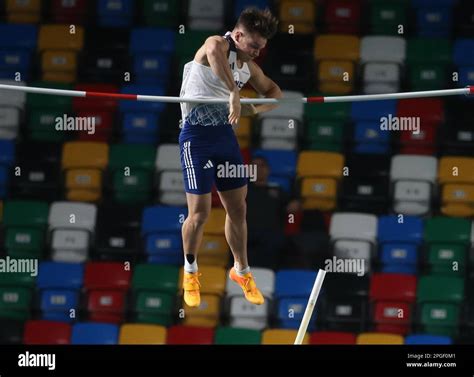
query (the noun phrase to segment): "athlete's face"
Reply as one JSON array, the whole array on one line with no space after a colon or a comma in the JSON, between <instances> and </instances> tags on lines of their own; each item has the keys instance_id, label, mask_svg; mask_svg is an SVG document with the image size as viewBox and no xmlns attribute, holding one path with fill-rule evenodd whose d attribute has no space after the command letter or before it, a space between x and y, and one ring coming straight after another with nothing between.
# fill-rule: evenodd
<instances>
[{"instance_id":1,"label":"athlete's face","mask_svg":"<svg viewBox=\"0 0 474 377\"><path fill-rule=\"evenodd\" d=\"M266 46L267 41L268 40L255 33L251 34L243 30L237 30L234 35L234 39L238 53L238 58L242 61L247 62L256 58L259 56L261 50Z\"/></svg>"}]
</instances>

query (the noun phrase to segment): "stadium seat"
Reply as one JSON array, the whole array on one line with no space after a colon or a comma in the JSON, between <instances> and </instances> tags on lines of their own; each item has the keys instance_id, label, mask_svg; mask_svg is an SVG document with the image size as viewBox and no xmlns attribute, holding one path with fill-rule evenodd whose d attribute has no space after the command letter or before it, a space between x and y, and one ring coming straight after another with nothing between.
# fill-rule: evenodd
<instances>
[{"instance_id":1,"label":"stadium seat","mask_svg":"<svg viewBox=\"0 0 474 377\"><path fill-rule=\"evenodd\" d=\"M397 334L383 333L372 333L360 333L357 337L356 344L361 345L400 345L404 344L404 340L403 336Z\"/></svg>"},{"instance_id":2,"label":"stadium seat","mask_svg":"<svg viewBox=\"0 0 474 377\"><path fill-rule=\"evenodd\" d=\"M301 195L303 199L303 209L318 209L323 211L334 210L336 206L336 202L338 189L338 183L342 176L344 160L344 156L338 153L306 151L303 151L299 154L297 166L297 177L301 179Z\"/></svg>"},{"instance_id":3,"label":"stadium seat","mask_svg":"<svg viewBox=\"0 0 474 377\"><path fill-rule=\"evenodd\" d=\"M123 321L126 309L126 294L130 284L131 273L130 269L126 269L125 264L118 262L89 262L85 264L84 279L84 289L87 296L87 309L90 321L98 322L119 323Z\"/></svg>"},{"instance_id":4,"label":"stadium seat","mask_svg":"<svg viewBox=\"0 0 474 377\"><path fill-rule=\"evenodd\" d=\"M180 3L172 0L141 0L139 7L141 11L140 16L144 25L150 27L172 27L177 25L180 11Z\"/></svg>"},{"instance_id":5,"label":"stadium seat","mask_svg":"<svg viewBox=\"0 0 474 377\"><path fill-rule=\"evenodd\" d=\"M316 37L314 51L314 58L319 64L318 70L319 84L319 91L330 94L348 94L353 90L356 82L355 65L360 56L360 41L358 37L349 35L328 34Z\"/></svg>"},{"instance_id":6,"label":"stadium seat","mask_svg":"<svg viewBox=\"0 0 474 377\"><path fill-rule=\"evenodd\" d=\"M417 4L416 2L412 5L415 7L416 15L417 35L425 37L450 37L453 19L453 9L454 1L448 1L450 2L438 3L429 3Z\"/></svg>"},{"instance_id":7,"label":"stadium seat","mask_svg":"<svg viewBox=\"0 0 474 377\"><path fill-rule=\"evenodd\" d=\"M400 26L402 26L404 31L407 28L408 12L407 2L399 1L370 1L370 30L371 34L382 35L399 35L400 30Z\"/></svg>"},{"instance_id":8,"label":"stadium seat","mask_svg":"<svg viewBox=\"0 0 474 377\"><path fill-rule=\"evenodd\" d=\"M16 163L20 170L18 175L13 169L10 175L11 198L27 200L42 200L50 202L56 200L59 196L61 188L61 181L59 164L60 158L60 145L40 142L24 142L17 145L16 152Z\"/></svg>"},{"instance_id":9,"label":"stadium seat","mask_svg":"<svg viewBox=\"0 0 474 377\"><path fill-rule=\"evenodd\" d=\"M393 155L392 160L390 174L390 179L393 186L393 201L394 199L393 210L397 213L407 215L424 215L431 212L431 205L434 194L434 186L436 182L437 168L438 163L436 158L431 156L403 155Z\"/></svg>"},{"instance_id":10,"label":"stadium seat","mask_svg":"<svg viewBox=\"0 0 474 377\"><path fill-rule=\"evenodd\" d=\"M71 333L72 329L70 324L62 322L39 320L28 320L25 324L23 339L23 344L30 345L61 345L70 344Z\"/></svg>"},{"instance_id":11,"label":"stadium seat","mask_svg":"<svg viewBox=\"0 0 474 377\"><path fill-rule=\"evenodd\" d=\"M372 258L375 252L377 229L377 217L373 215L361 213L334 213L331 218L329 233L333 244L334 257L342 259L358 260L363 260L364 264L363 266L364 271L341 271L343 272L356 273L360 276L371 271L371 266ZM342 272L340 271L331 271L334 272Z\"/></svg>"},{"instance_id":12,"label":"stadium seat","mask_svg":"<svg viewBox=\"0 0 474 377\"><path fill-rule=\"evenodd\" d=\"M468 0L462 0L455 6L455 17L454 21L455 29L455 35L459 36L468 37L474 37L474 24L473 20L474 8L472 3Z\"/></svg>"},{"instance_id":13,"label":"stadium seat","mask_svg":"<svg viewBox=\"0 0 474 377\"><path fill-rule=\"evenodd\" d=\"M114 345L118 343L119 332L119 328L117 325L106 323L84 322L79 322L72 325L71 344L86 345Z\"/></svg>"},{"instance_id":14,"label":"stadium seat","mask_svg":"<svg viewBox=\"0 0 474 377\"><path fill-rule=\"evenodd\" d=\"M165 205L186 205L186 197L184 189L184 179L181 165L179 145L175 144L160 144L156 152L155 169L159 182L158 191L159 201Z\"/></svg>"},{"instance_id":15,"label":"stadium seat","mask_svg":"<svg viewBox=\"0 0 474 377\"><path fill-rule=\"evenodd\" d=\"M191 0L188 4L187 14L188 16L188 27L192 30L222 30L224 25L224 18L225 12L223 0L216 1L208 0Z\"/></svg>"},{"instance_id":16,"label":"stadium seat","mask_svg":"<svg viewBox=\"0 0 474 377\"><path fill-rule=\"evenodd\" d=\"M445 87L448 79L448 73L447 69L451 63L452 57L452 44L449 39L439 38L427 38L416 37L408 39L407 45L407 65L409 72L409 80L412 90L435 90L441 87Z\"/></svg>"},{"instance_id":17,"label":"stadium seat","mask_svg":"<svg viewBox=\"0 0 474 377\"><path fill-rule=\"evenodd\" d=\"M284 0L279 3L280 24L279 29L281 33L286 33L290 32L293 34L310 34L314 32L316 20L316 4L310 1L300 0L295 1L293 0Z\"/></svg>"},{"instance_id":18,"label":"stadium seat","mask_svg":"<svg viewBox=\"0 0 474 377\"><path fill-rule=\"evenodd\" d=\"M157 325L138 324L130 323L123 323L120 328L119 339L118 344L137 345L150 345L152 344L157 345L166 344L166 334L167 330L165 327Z\"/></svg>"},{"instance_id":19,"label":"stadium seat","mask_svg":"<svg viewBox=\"0 0 474 377\"><path fill-rule=\"evenodd\" d=\"M375 331L382 332L396 333L401 335L405 335L410 332L413 311L412 306L416 298L416 277L411 275L387 273L377 273L372 275L371 280L370 297L373 307L373 322L375 326Z\"/></svg>"},{"instance_id":20,"label":"stadium seat","mask_svg":"<svg viewBox=\"0 0 474 377\"><path fill-rule=\"evenodd\" d=\"M442 188L441 199L441 213L448 216L465 217L469 217L474 215L474 158L464 157L450 157L446 156L441 158L439 163L438 180L439 184Z\"/></svg>"},{"instance_id":21,"label":"stadium seat","mask_svg":"<svg viewBox=\"0 0 474 377\"><path fill-rule=\"evenodd\" d=\"M133 262L140 258L142 251L139 231L141 224L142 209L138 206L132 207L115 203L110 203L112 204L99 206L97 220L97 226L95 242L95 246L93 249L93 254L96 259L125 262L126 261Z\"/></svg>"},{"instance_id":22,"label":"stadium seat","mask_svg":"<svg viewBox=\"0 0 474 377\"><path fill-rule=\"evenodd\" d=\"M113 2L106 0L99 0L97 3L97 7L96 9L98 17L98 25L103 28L114 27L118 28L121 27L125 28L131 26L133 19L133 8L134 2L130 0L120 0Z\"/></svg>"},{"instance_id":23,"label":"stadium seat","mask_svg":"<svg viewBox=\"0 0 474 377\"><path fill-rule=\"evenodd\" d=\"M234 328L240 328L260 331L268 327L270 319L271 307L268 299L261 305L256 305L250 304L243 296L233 296L229 298L228 312L229 316L229 325Z\"/></svg>"},{"instance_id":24,"label":"stadium seat","mask_svg":"<svg viewBox=\"0 0 474 377\"><path fill-rule=\"evenodd\" d=\"M67 322L72 322L78 317L80 306L80 293L83 283L84 268L82 264L76 263L64 263L44 261L39 266L37 286L40 296L40 309L42 313L42 318L46 320L53 320Z\"/></svg>"},{"instance_id":25,"label":"stadium seat","mask_svg":"<svg viewBox=\"0 0 474 377\"><path fill-rule=\"evenodd\" d=\"M182 224L186 218L187 214L187 207L175 207L155 206L153 207L146 207L143 212L142 221L142 229L141 233L145 244L145 251L148 256L149 260L158 263L180 265L183 259L181 230Z\"/></svg>"},{"instance_id":26,"label":"stadium seat","mask_svg":"<svg viewBox=\"0 0 474 377\"><path fill-rule=\"evenodd\" d=\"M379 217L378 229L379 259L382 265L382 272L391 273L406 273L415 275L417 271L419 259L418 253L423 239L423 222L421 218L410 216L400 217L393 215Z\"/></svg>"},{"instance_id":27,"label":"stadium seat","mask_svg":"<svg viewBox=\"0 0 474 377\"><path fill-rule=\"evenodd\" d=\"M29 23L34 24L38 23L41 19L41 0L32 0L27 2L9 1L5 2L6 8L6 17L9 23L23 23L27 24Z\"/></svg>"},{"instance_id":28,"label":"stadium seat","mask_svg":"<svg viewBox=\"0 0 474 377\"><path fill-rule=\"evenodd\" d=\"M151 146L127 144L115 144L110 147L110 155L109 170L112 175L112 181L111 183L114 196L119 203L130 204L138 204L150 202L152 191L151 190L156 149Z\"/></svg>"},{"instance_id":29,"label":"stadium seat","mask_svg":"<svg viewBox=\"0 0 474 377\"><path fill-rule=\"evenodd\" d=\"M4 211L5 247L7 254L14 258L30 258L32 257L41 259L44 255L45 231L47 227L48 215L49 208L47 202L33 201L6 201Z\"/></svg>"},{"instance_id":30,"label":"stadium seat","mask_svg":"<svg viewBox=\"0 0 474 377\"><path fill-rule=\"evenodd\" d=\"M32 289L35 283L35 279L30 272L18 273L0 274L0 319L7 319L23 321L31 318L32 312L33 294Z\"/></svg>"},{"instance_id":31,"label":"stadium seat","mask_svg":"<svg viewBox=\"0 0 474 377\"><path fill-rule=\"evenodd\" d=\"M471 225L469 221L465 219L436 216L426 220L424 232L427 254L425 262L430 272L434 274L448 274L452 276L463 276L467 262L467 253L470 247L471 229Z\"/></svg>"},{"instance_id":32,"label":"stadium seat","mask_svg":"<svg viewBox=\"0 0 474 377\"><path fill-rule=\"evenodd\" d=\"M425 334L410 334L405 337L405 345L431 345L433 344L438 345L451 345L453 342L451 338L446 336L433 335Z\"/></svg>"},{"instance_id":33,"label":"stadium seat","mask_svg":"<svg viewBox=\"0 0 474 377\"><path fill-rule=\"evenodd\" d=\"M261 344L266 345L293 345L297 335L297 330L283 329L267 329L262 332L262 337ZM309 344L309 335L306 333L303 339L302 344Z\"/></svg>"},{"instance_id":34,"label":"stadium seat","mask_svg":"<svg viewBox=\"0 0 474 377\"><path fill-rule=\"evenodd\" d=\"M457 336L459 329L458 327L461 319L461 309L460 305L464 297L464 279L457 277L449 277L432 275L430 276L424 276L419 279L417 291L418 317L418 325L422 332L429 333L434 335Z\"/></svg>"},{"instance_id":35,"label":"stadium seat","mask_svg":"<svg viewBox=\"0 0 474 377\"><path fill-rule=\"evenodd\" d=\"M88 257L89 246L91 237L95 231L97 206L90 204L75 202L53 202L51 205L48 219L49 229L51 236L52 260L58 262L75 262L77 263L86 261Z\"/></svg>"},{"instance_id":36,"label":"stadium seat","mask_svg":"<svg viewBox=\"0 0 474 377\"><path fill-rule=\"evenodd\" d=\"M220 345L224 344L231 345L239 345L260 344L261 340L261 332L256 330L245 329L228 327L218 327L215 332L215 337L214 344L218 344Z\"/></svg>"},{"instance_id":37,"label":"stadium seat","mask_svg":"<svg viewBox=\"0 0 474 377\"><path fill-rule=\"evenodd\" d=\"M171 266L152 264L139 264L134 267L132 281L132 290L134 295L133 314L136 322L143 323L149 323L167 326L171 325L178 285L179 269L175 266Z\"/></svg>"},{"instance_id":38,"label":"stadium seat","mask_svg":"<svg viewBox=\"0 0 474 377\"><path fill-rule=\"evenodd\" d=\"M79 24L81 25L85 23L88 15L88 9L86 0L78 0L71 2L66 2L59 0L55 0L51 2L49 11L52 19L55 23L74 24L74 25Z\"/></svg>"},{"instance_id":39,"label":"stadium seat","mask_svg":"<svg viewBox=\"0 0 474 377\"><path fill-rule=\"evenodd\" d=\"M362 10L362 2L359 0L354 1L340 0L326 0L324 19L323 22L327 33L344 34L359 34L360 30L360 25Z\"/></svg>"},{"instance_id":40,"label":"stadium seat","mask_svg":"<svg viewBox=\"0 0 474 377\"><path fill-rule=\"evenodd\" d=\"M188 345L197 344L201 345L208 344L208 345L213 344L214 340L214 334L215 330L212 328L206 328L190 326L177 325L168 328L167 337L167 344L176 345L181 345L185 344Z\"/></svg>"},{"instance_id":41,"label":"stadium seat","mask_svg":"<svg viewBox=\"0 0 474 377\"><path fill-rule=\"evenodd\" d=\"M215 328L219 324L220 316L220 297L215 295L201 293L201 302L200 306L196 308L192 308L185 306L184 299L182 305L185 311L184 318L182 325L191 326L204 327ZM201 265L200 268L201 271Z\"/></svg>"},{"instance_id":42,"label":"stadium seat","mask_svg":"<svg viewBox=\"0 0 474 377\"><path fill-rule=\"evenodd\" d=\"M356 344L356 334L347 332L317 331L319 332L314 332L310 334L310 339L309 343L313 345L325 345L329 344L338 345L351 345Z\"/></svg>"},{"instance_id":43,"label":"stadium seat","mask_svg":"<svg viewBox=\"0 0 474 377\"><path fill-rule=\"evenodd\" d=\"M0 319L0 344L4 345L15 344L22 344L23 340L24 328L24 322L18 320Z\"/></svg>"}]
</instances>

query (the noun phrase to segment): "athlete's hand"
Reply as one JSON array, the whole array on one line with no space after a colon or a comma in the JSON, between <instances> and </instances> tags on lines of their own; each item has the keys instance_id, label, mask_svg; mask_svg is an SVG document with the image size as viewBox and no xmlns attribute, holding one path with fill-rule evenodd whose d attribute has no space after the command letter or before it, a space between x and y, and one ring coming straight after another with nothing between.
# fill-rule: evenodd
<instances>
[{"instance_id":1,"label":"athlete's hand","mask_svg":"<svg viewBox=\"0 0 474 377\"><path fill-rule=\"evenodd\" d=\"M240 101L239 92L237 88L236 88L230 93L229 100L229 123L232 125L237 125L239 121L241 114L241 105Z\"/></svg>"}]
</instances>

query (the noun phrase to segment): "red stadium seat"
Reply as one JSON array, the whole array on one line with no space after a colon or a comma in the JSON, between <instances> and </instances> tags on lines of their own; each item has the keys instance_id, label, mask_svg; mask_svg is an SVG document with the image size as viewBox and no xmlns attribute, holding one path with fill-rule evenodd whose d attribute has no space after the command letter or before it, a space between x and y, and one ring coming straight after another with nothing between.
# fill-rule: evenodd
<instances>
[{"instance_id":1,"label":"red stadium seat","mask_svg":"<svg viewBox=\"0 0 474 377\"><path fill-rule=\"evenodd\" d=\"M321 332L315 332L311 333L310 338L310 344L321 345L326 344L343 345L356 344L356 334L347 332L339 332L323 331Z\"/></svg>"},{"instance_id":2,"label":"red stadium seat","mask_svg":"<svg viewBox=\"0 0 474 377\"><path fill-rule=\"evenodd\" d=\"M52 0L50 8L52 19L55 23L74 24L82 24L85 22L87 15L87 0L76 0L72 1L56 0Z\"/></svg>"},{"instance_id":3,"label":"red stadium seat","mask_svg":"<svg viewBox=\"0 0 474 377\"><path fill-rule=\"evenodd\" d=\"M70 344L71 332L71 325L67 323L61 322L42 320L30 320L25 323L23 339L23 344L30 345L57 345Z\"/></svg>"},{"instance_id":4,"label":"red stadium seat","mask_svg":"<svg viewBox=\"0 0 474 377\"><path fill-rule=\"evenodd\" d=\"M125 291L129 288L131 277L131 271L125 268L125 264L116 262L90 262L85 265L84 286L86 290L101 289L113 289Z\"/></svg>"},{"instance_id":5,"label":"red stadium seat","mask_svg":"<svg viewBox=\"0 0 474 377\"><path fill-rule=\"evenodd\" d=\"M331 0L327 2L324 19L327 33L352 34L359 34L360 30L361 10L361 2L357 0Z\"/></svg>"},{"instance_id":6,"label":"red stadium seat","mask_svg":"<svg viewBox=\"0 0 474 377\"><path fill-rule=\"evenodd\" d=\"M445 115L444 108L444 101L439 98L421 98L417 99L403 99L398 101L397 116L400 117L420 117L422 127L430 125L437 125L444 120Z\"/></svg>"},{"instance_id":7,"label":"red stadium seat","mask_svg":"<svg viewBox=\"0 0 474 377\"><path fill-rule=\"evenodd\" d=\"M173 326L168 329L167 340L167 344L177 345L180 344L213 344L214 338L214 330L215 329L211 328L177 325L178 326Z\"/></svg>"},{"instance_id":8,"label":"red stadium seat","mask_svg":"<svg viewBox=\"0 0 474 377\"><path fill-rule=\"evenodd\" d=\"M98 290L92 291L88 294L87 309L89 312L89 321L115 323L120 323L124 320L125 302L125 294L121 291L107 291Z\"/></svg>"}]
</instances>

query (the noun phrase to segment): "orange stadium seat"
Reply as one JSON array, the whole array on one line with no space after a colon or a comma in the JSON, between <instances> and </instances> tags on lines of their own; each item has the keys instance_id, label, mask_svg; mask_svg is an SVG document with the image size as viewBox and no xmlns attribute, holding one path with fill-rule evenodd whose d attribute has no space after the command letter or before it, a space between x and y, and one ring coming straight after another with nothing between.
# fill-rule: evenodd
<instances>
[{"instance_id":1,"label":"orange stadium seat","mask_svg":"<svg viewBox=\"0 0 474 377\"><path fill-rule=\"evenodd\" d=\"M400 335L395 334L383 333L373 333L367 332L369 333L362 333L357 336L356 343L360 345L400 345L404 344L404 337Z\"/></svg>"},{"instance_id":2,"label":"orange stadium seat","mask_svg":"<svg viewBox=\"0 0 474 377\"><path fill-rule=\"evenodd\" d=\"M283 329L267 329L263 331L261 344L268 345L293 345L297 335L297 330ZM305 334L302 344L309 344L309 335Z\"/></svg>"}]
</instances>

